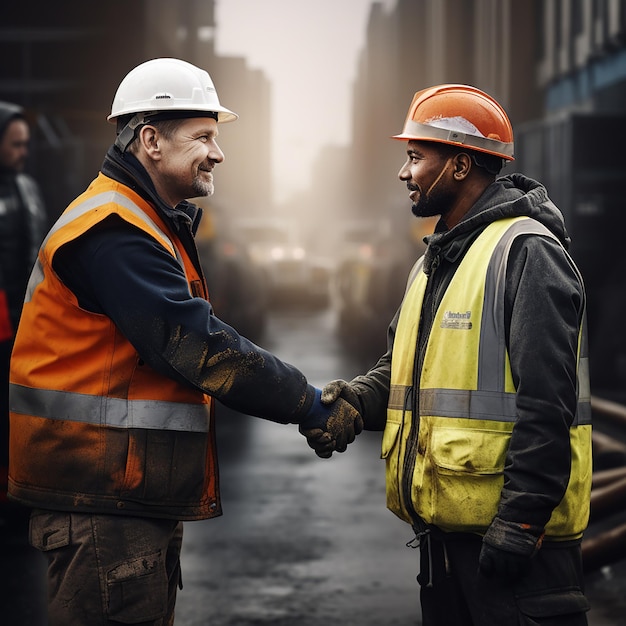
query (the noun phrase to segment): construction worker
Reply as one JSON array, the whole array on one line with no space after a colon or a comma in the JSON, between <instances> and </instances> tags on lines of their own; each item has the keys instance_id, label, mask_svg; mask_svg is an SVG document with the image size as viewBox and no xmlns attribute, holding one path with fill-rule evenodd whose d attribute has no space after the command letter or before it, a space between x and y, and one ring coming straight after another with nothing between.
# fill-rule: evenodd
<instances>
[{"instance_id":1,"label":"construction worker","mask_svg":"<svg viewBox=\"0 0 626 626\"><path fill-rule=\"evenodd\" d=\"M200 214L185 198L212 194L214 168L225 158L216 141L219 124L236 120L236 114L221 105L209 73L181 60L160 58L145 62L130 71L117 88L109 120L117 124L117 138L105 157L101 171L85 192L69 205L45 238L31 276L11 362L10 395L11 418L9 496L33 509L30 542L48 558L50 626L132 623L161 625L173 624L176 589L179 584L182 521L210 518L221 514L213 420L214 399L239 411L276 422L337 427L340 450L361 429L359 414L342 399L329 410L300 371L247 340L212 313L193 238Z\"/></svg>"},{"instance_id":2,"label":"construction worker","mask_svg":"<svg viewBox=\"0 0 626 626\"><path fill-rule=\"evenodd\" d=\"M402 133L393 138L407 143L407 158L398 175L409 191L413 212L417 217L440 216L434 233L426 237L427 250L412 270L402 305L391 324L389 350L368 373L349 382L334 380L323 389L323 402L345 399L361 412L365 429L383 430L382 455L387 464L387 507L413 527L420 552L421 605L424 626L517 626L521 624L578 626L586 623L587 601L583 593L580 541L588 520L591 471L591 434L585 316L585 294L582 279L567 251L569 241L562 216L541 184L520 174L497 177L504 163L513 160L513 132L503 108L487 94L468 85L440 85L415 93ZM312 431L304 432L320 457L331 456L334 436Z\"/></svg>"},{"instance_id":3,"label":"construction worker","mask_svg":"<svg viewBox=\"0 0 626 626\"><path fill-rule=\"evenodd\" d=\"M25 170L29 150L30 128L23 106L8 102L0 102L0 383L1 387L0 398L0 524L24 526L22 522L26 512L22 507L7 501L7 490L9 413L8 402L9 365L14 336L18 325L28 278L48 226L46 210L38 184Z\"/></svg>"}]
</instances>

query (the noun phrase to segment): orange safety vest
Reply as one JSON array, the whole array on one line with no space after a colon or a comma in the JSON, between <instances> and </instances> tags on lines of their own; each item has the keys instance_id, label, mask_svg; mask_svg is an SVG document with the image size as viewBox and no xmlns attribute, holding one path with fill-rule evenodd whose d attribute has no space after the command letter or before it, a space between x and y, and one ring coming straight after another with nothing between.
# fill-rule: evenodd
<instances>
[{"instance_id":1,"label":"orange safety vest","mask_svg":"<svg viewBox=\"0 0 626 626\"><path fill-rule=\"evenodd\" d=\"M209 396L158 373L146 364L109 317L81 309L74 294L60 281L52 268L55 254L63 246L113 214L147 233L178 259L186 274L191 295L207 298L206 284L177 237L151 205L126 186L100 174L85 192L66 209L44 241L30 279L11 362L9 495L30 507L170 518L184 520L203 519L221 514L216 461L213 404Z\"/></svg>"}]
</instances>

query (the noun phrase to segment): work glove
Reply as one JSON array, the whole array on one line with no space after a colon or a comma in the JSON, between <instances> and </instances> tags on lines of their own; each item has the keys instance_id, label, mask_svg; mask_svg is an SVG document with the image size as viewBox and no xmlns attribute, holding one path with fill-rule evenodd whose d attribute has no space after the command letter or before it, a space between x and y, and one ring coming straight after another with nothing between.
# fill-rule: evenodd
<instances>
[{"instance_id":1,"label":"work glove","mask_svg":"<svg viewBox=\"0 0 626 626\"><path fill-rule=\"evenodd\" d=\"M299 424L300 433L305 436L310 447L314 449L317 455L322 458L331 458L333 451L344 452L348 446L363 429L363 422L359 413L351 404L340 398L331 404L322 404L321 399L322 391L316 388L314 402L308 413Z\"/></svg>"},{"instance_id":2,"label":"work glove","mask_svg":"<svg viewBox=\"0 0 626 626\"><path fill-rule=\"evenodd\" d=\"M356 410L362 413L362 409L359 397L352 384L342 379L338 379L330 382L325 385L322 391L321 398L321 402L324 404L330 404L334 402L339 398L342 398L352 405Z\"/></svg>"},{"instance_id":3,"label":"work glove","mask_svg":"<svg viewBox=\"0 0 626 626\"><path fill-rule=\"evenodd\" d=\"M532 525L506 521L496 517L492 522L483 538L483 542L479 558L479 572L486 577L497 577L506 579L512 582L521 578L530 570L532 557L537 553L541 546L544 534L544 528Z\"/></svg>"}]
</instances>

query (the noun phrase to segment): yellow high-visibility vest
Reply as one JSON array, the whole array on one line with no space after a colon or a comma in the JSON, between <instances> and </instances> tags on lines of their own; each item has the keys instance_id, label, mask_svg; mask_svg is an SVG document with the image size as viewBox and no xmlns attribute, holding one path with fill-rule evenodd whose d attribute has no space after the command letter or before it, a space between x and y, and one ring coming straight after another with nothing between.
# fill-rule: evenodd
<instances>
[{"instance_id":1,"label":"yellow high-visibility vest","mask_svg":"<svg viewBox=\"0 0 626 626\"><path fill-rule=\"evenodd\" d=\"M407 290L400 314L392 352L391 384L386 427L383 435L382 456L386 461L387 507L403 520L415 523L408 509L413 509L423 521L450 532L485 532L497 511L504 480L504 466L510 438L516 419L516 393L505 343L504 324L504 285L508 255L512 243L518 235L533 233L556 238L540 222L524 217L496 221L485 229L465 255L439 304L427 344L417 393L413 388L415 355L418 331L427 278L421 270L422 258L414 269L415 278ZM565 540L580 537L588 522L591 481L591 416L586 337L581 327L578 350L578 408L570 430L571 468L569 483L563 499L555 509L546 528L546 538ZM408 445L416 406L419 414L419 433L415 445ZM407 472L411 473L410 507L405 500L403 481Z\"/></svg>"}]
</instances>

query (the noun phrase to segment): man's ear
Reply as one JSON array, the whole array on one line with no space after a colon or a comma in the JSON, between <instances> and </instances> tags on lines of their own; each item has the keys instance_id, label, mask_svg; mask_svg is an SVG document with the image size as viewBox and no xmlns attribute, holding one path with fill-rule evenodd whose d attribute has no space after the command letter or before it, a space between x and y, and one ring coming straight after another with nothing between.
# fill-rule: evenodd
<instances>
[{"instance_id":1,"label":"man's ear","mask_svg":"<svg viewBox=\"0 0 626 626\"><path fill-rule=\"evenodd\" d=\"M472 160L470 156L466 153L461 152L457 153L453 159L453 165L454 171L453 175L456 180L462 180L466 178L472 168Z\"/></svg>"},{"instance_id":2,"label":"man's ear","mask_svg":"<svg viewBox=\"0 0 626 626\"><path fill-rule=\"evenodd\" d=\"M149 125L145 125L140 130L137 139L147 156L153 160L161 160L160 140L160 136L157 129L153 126Z\"/></svg>"}]
</instances>

